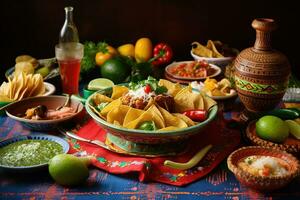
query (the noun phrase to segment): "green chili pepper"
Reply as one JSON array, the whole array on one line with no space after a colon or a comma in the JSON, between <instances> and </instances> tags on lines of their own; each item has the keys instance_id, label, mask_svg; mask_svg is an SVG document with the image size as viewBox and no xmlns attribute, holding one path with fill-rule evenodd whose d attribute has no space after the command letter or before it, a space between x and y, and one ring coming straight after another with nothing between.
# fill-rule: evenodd
<instances>
[{"instance_id":1,"label":"green chili pepper","mask_svg":"<svg viewBox=\"0 0 300 200\"><path fill-rule=\"evenodd\" d=\"M155 121L146 121L144 122L140 125L138 129L152 131L157 130L156 126L154 122Z\"/></svg>"},{"instance_id":2,"label":"green chili pepper","mask_svg":"<svg viewBox=\"0 0 300 200\"><path fill-rule=\"evenodd\" d=\"M189 169L195 166L206 154L212 147L212 145L208 145L202 149L191 159L189 161L185 163L181 163L175 162L169 160L165 160L164 165L173 168L183 170Z\"/></svg>"},{"instance_id":3,"label":"green chili pepper","mask_svg":"<svg viewBox=\"0 0 300 200\"><path fill-rule=\"evenodd\" d=\"M276 109L262 114L265 115L271 115L276 116L284 120L291 119L295 119L300 117L300 109L296 108L286 108L282 109Z\"/></svg>"}]
</instances>

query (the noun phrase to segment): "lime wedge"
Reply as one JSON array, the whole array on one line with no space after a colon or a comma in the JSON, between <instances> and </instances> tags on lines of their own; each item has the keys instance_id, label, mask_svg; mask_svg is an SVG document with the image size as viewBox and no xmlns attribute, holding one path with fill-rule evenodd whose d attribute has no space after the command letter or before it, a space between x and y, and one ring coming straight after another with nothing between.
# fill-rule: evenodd
<instances>
[{"instance_id":1,"label":"lime wedge","mask_svg":"<svg viewBox=\"0 0 300 200\"><path fill-rule=\"evenodd\" d=\"M289 130L290 132L295 138L300 139L300 123L299 125L296 121L290 120L285 120L286 124L289 126Z\"/></svg>"},{"instance_id":2,"label":"lime wedge","mask_svg":"<svg viewBox=\"0 0 300 200\"><path fill-rule=\"evenodd\" d=\"M99 90L114 86L114 84L111 80L104 78L96 78L98 79L94 79L89 82L88 87L89 90Z\"/></svg>"}]
</instances>

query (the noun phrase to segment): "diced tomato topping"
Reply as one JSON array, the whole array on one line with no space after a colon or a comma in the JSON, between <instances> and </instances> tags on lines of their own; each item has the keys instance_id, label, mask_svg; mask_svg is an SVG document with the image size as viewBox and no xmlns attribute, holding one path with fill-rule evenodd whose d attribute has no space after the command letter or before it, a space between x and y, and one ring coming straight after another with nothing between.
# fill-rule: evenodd
<instances>
[{"instance_id":1,"label":"diced tomato topping","mask_svg":"<svg viewBox=\"0 0 300 200\"><path fill-rule=\"evenodd\" d=\"M198 62L194 61L196 62L186 63L180 64L171 68L170 69L170 73L172 73L172 74L184 77L199 78L203 77L207 77L207 72L209 65L207 62L203 61Z\"/></svg>"},{"instance_id":2,"label":"diced tomato topping","mask_svg":"<svg viewBox=\"0 0 300 200\"><path fill-rule=\"evenodd\" d=\"M153 90L152 89L150 85L148 83L144 88L144 92L148 94L149 93Z\"/></svg>"}]
</instances>

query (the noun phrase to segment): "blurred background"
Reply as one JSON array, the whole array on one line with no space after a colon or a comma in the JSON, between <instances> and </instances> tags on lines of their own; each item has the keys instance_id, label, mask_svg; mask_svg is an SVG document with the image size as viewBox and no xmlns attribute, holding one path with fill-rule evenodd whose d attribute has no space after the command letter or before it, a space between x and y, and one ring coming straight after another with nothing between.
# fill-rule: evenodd
<instances>
[{"instance_id":1,"label":"blurred background","mask_svg":"<svg viewBox=\"0 0 300 200\"><path fill-rule=\"evenodd\" d=\"M273 34L272 46L286 55L290 61L294 73L299 79L299 38L300 34L298 26L299 12L295 1L257 0L246 1L238 0L225 1L181 0L150 0L146 1L134 0L119 1L115 0L27 0L20 1L1 0L0 24L1 40L0 48L1 54L0 64L1 82L5 79L4 72L15 64L15 57L24 54L28 54L36 58L49 58L55 56L54 47L58 40L58 36L65 19L64 6L74 6L74 20L79 32L80 42L91 41L97 42L105 41L116 47L125 43L135 43L140 37L149 37L154 44L162 41L170 44L174 50L174 60L193 60L190 54L191 44L194 40L206 44L207 39L218 40L240 50L254 45L255 33L251 26L252 20L256 18L274 18L280 26Z\"/></svg>"}]
</instances>

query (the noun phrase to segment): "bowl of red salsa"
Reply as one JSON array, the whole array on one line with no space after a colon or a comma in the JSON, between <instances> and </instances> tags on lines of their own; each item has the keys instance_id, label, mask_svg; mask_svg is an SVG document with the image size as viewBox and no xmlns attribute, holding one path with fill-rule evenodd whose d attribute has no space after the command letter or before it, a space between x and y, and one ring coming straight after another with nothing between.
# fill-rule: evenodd
<instances>
[{"instance_id":1,"label":"bowl of red salsa","mask_svg":"<svg viewBox=\"0 0 300 200\"><path fill-rule=\"evenodd\" d=\"M165 69L166 74L172 77L177 79L192 80L200 80L205 79L208 77L214 77L220 74L221 72L221 68L213 64L209 64L208 62L204 61L181 61L179 62L174 62L167 66Z\"/></svg>"}]
</instances>

